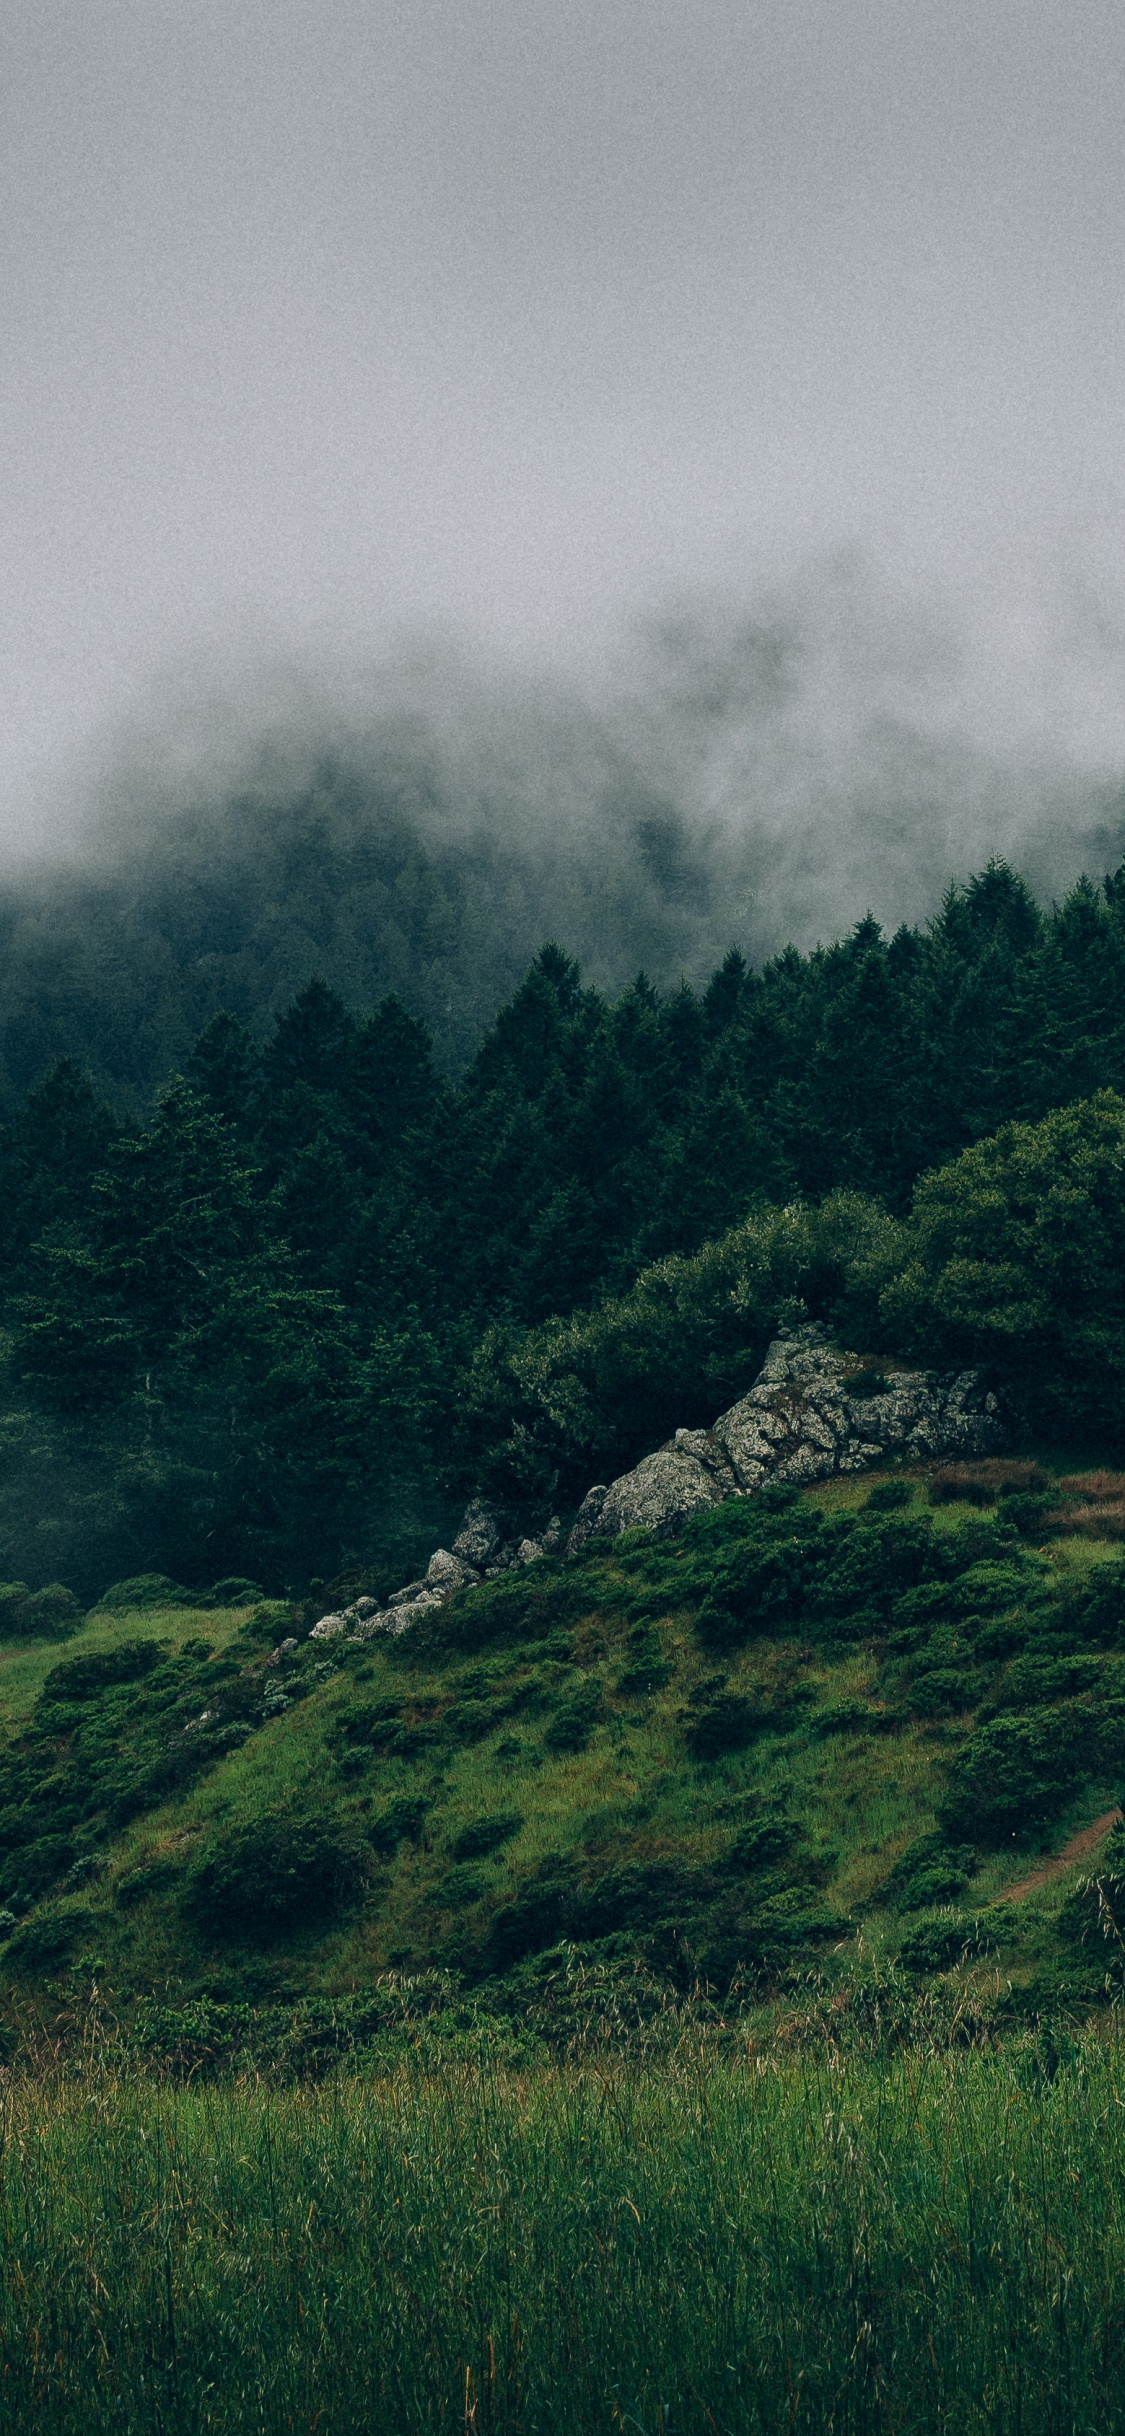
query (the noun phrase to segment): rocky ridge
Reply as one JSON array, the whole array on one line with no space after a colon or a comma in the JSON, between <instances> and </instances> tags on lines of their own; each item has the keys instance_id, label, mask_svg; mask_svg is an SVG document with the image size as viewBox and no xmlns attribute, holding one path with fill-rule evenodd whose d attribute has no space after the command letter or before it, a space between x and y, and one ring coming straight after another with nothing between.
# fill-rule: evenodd
<instances>
[{"instance_id":1,"label":"rocky ridge","mask_svg":"<svg viewBox=\"0 0 1125 2436\"><path fill-rule=\"evenodd\" d=\"M366 1597L315 1624L311 1639L363 1641L380 1634L400 1634L459 1591L551 1553L575 1554L590 1543L639 1528L667 1537L696 1511L754 1493L768 1480L808 1483L862 1471L888 1459L921 1461L992 1454L1003 1449L1005 1434L998 1400L979 1368L947 1373L879 1368L834 1345L823 1327L810 1321L775 1338L753 1387L706 1430L679 1429L666 1443L612 1483L590 1487L568 1537L556 1518L541 1538L518 1537L501 1511L478 1498L470 1503L452 1548L435 1550L424 1576L396 1591L384 1607Z\"/></svg>"}]
</instances>

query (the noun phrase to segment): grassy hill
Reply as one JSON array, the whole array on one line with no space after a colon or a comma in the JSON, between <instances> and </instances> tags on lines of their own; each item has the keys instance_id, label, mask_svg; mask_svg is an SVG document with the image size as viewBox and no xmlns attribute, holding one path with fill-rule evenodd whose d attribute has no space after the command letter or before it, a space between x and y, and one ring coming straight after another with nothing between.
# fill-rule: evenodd
<instances>
[{"instance_id":1,"label":"grassy hill","mask_svg":"<svg viewBox=\"0 0 1125 2436\"><path fill-rule=\"evenodd\" d=\"M81 2009L95 1982L102 2003L158 2040L231 2036L245 2008L334 2007L370 2023L371 1990L414 1982L429 2009L456 2001L525 2021L568 1952L601 1977L683 1995L699 1983L757 2004L804 1987L845 1993L884 1971L907 1991L946 1975L976 2008L1001 2018L1095 2001L1114 1980L1121 1947L1078 1884L1115 1855L1102 1830L1055 1872L1041 1867L1113 1809L1125 1771L1125 1596L1115 1479L980 1504L995 1488L980 1465L953 1477L891 1472L733 1503L694 1520L671 1545L633 1535L575 1563L540 1563L466 1594L400 1640L344 1648L307 1641L312 1610L163 1603L159 1583L95 1611L67 1641L8 1643L0 1659L5 1996L13 2021L48 1998ZM1020 1902L998 1901L1014 1883L1041 1880Z\"/></svg>"}]
</instances>

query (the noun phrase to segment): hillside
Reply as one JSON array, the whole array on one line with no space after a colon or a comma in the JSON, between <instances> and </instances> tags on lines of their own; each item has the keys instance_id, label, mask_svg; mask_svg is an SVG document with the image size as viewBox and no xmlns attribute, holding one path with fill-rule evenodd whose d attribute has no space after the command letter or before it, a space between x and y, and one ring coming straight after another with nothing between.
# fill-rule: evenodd
<instances>
[{"instance_id":1,"label":"hillside","mask_svg":"<svg viewBox=\"0 0 1125 2436\"><path fill-rule=\"evenodd\" d=\"M1122 1864L1104 1830L1125 1774L1125 1612L1120 1477L1004 1491L1004 1465L933 1474L914 1467L731 1503L693 1519L671 1543L635 1533L571 1562L544 1560L459 1597L399 1639L351 1647L307 1639L313 1609L162 1604L160 1584L136 1585L66 1641L7 1646L0 1661L8 1913L2 1964L12 2020L33 2000L81 2010L91 1994L157 2047L226 2047L254 2036L240 2007L282 2008L291 2041L306 2018L361 2040L384 2028L394 1986L435 1972L405 2003L483 2006L526 2026L566 1955L618 1982L683 1993L701 1980L750 2002L817 1983L847 1999L881 1972L904 1992L949 1975L970 2010L999 2021L1097 2000L1119 1979L1120 1936L1100 1934L1096 1900L1077 1891L1097 1858L1114 1905ZM1098 1821L1085 1851L1012 1904L999 1899Z\"/></svg>"}]
</instances>

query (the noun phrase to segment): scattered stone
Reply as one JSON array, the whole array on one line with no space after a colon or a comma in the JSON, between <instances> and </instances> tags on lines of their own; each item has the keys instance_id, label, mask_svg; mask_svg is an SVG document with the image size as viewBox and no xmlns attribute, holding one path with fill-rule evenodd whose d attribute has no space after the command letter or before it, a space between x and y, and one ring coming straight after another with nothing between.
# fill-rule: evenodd
<instances>
[{"instance_id":1,"label":"scattered stone","mask_svg":"<svg viewBox=\"0 0 1125 2436\"><path fill-rule=\"evenodd\" d=\"M481 1577L479 1571L458 1554L440 1547L430 1559L425 1578L426 1588L440 1592L443 1597L452 1597L458 1590L475 1585Z\"/></svg>"},{"instance_id":2,"label":"scattered stone","mask_svg":"<svg viewBox=\"0 0 1125 2436\"><path fill-rule=\"evenodd\" d=\"M309 1638L315 1640L327 1640L343 1634L347 1629L347 1620L344 1615L332 1613L321 1619L313 1626Z\"/></svg>"}]
</instances>

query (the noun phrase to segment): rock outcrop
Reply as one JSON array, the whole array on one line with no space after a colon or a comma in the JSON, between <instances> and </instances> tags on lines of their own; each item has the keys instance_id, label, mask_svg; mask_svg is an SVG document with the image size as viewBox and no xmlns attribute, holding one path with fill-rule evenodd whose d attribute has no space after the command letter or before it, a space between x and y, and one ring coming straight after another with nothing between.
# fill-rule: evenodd
<instances>
[{"instance_id":1,"label":"rock outcrop","mask_svg":"<svg viewBox=\"0 0 1125 2436\"><path fill-rule=\"evenodd\" d=\"M667 1443L611 1483L589 1489L565 1545L567 1555L637 1527L667 1537L694 1513L754 1493L769 1481L808 1483L869 1468L890 1458L911 1461L988 1455L1004 1448L1005 1436L1000 1408L983 1372L885 1371L835 1347L822 1326L809 1322L775 1338L753 1387L706 1430L679 1429ZM379 1634L400 1634L459 1591L536 1559L564 1544L561 1525L554 1519L541 1539L521 1538L513 1518L479 1498L468 1506L452 1548L435 1550L423 1577L395 1592L383 1607L368 1597L318 1621L312 1639L362 1641Z\"/></svg>"},{"instance_id":2,"label":"rock outcrop","mask_svg":"<svg viewBox=\"0 0 1125 2436\"><path fill-rule=\"evenodd\" d=\"M733 1495L751 1495L769 1479L803 1484L864 1470L891 1457L914 1461L997 1452L1005 1442L998 1402L981 1372L878 1371L834 1347L822 1327L811 1322L774 1341L753 1388L706 1431L678 1431L666 1446L605 1488L590 1492L567 1543L569 1552L638 1525L667 1536L692 1512Z\"/></svg>"}]
</instances>

